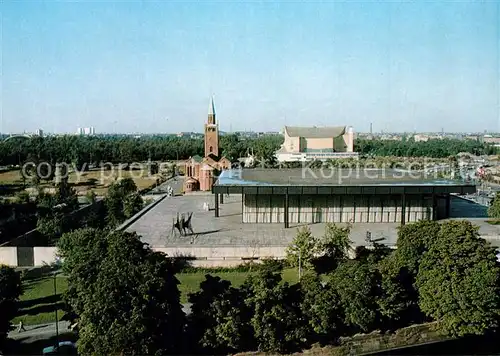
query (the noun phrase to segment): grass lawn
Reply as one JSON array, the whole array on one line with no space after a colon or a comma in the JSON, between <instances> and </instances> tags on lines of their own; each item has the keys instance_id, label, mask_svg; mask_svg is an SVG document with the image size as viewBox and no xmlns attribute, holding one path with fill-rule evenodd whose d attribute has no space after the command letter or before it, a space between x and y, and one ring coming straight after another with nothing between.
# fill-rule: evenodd
<instances>
[{"instance_id":1,"label":"grass lawn","mask_svg":"<svg viewBox=\"0 0 500 356\"><path fill-rule=\"evenodd\" d=\"M198 292L200 283L205 280L205 273L200 272L198 273L183 273L177 274L177 277L181 283L179 286L181 293L181 302L186 304L188 293ZM230 281L234 287L239 287L251 272L219 272L217 273L209 273L214 276L218 276L223 279ZM282 276L284 281L293 284L298 282L298 271L295 269L284 269Z\"/></svg>"},{"instance_id":2,"label":"grass lawn","mask_svg":"<svg viewBox=\"0 0 500 356\"><path fill-rule=\"evenodd\" d=\"M69 174L69 181L78 194L85 195L88 190L93 190L96 195L105 195L110 184L117 178L125 178L132 177L139 190L149 187L155 183L159 175L149 175L146 170L126 170L115 168L112 170L106 170L96 169L80 173L73 172ZM22 180L20 170L14 170L0 173L0 184L11 188L12 192L22 190ZM53 184L42 180L40 186L44 188L53 188ZM26 185L29 186L29 181Z\"/></svg>"},{"instance_id":3,"label":"grass lawn","mask_svg":"<svg viewBox=\"0 0 500 356\"><path fill-rule=\"evenodd\" d=\"M55 306L58 310L58 319L62 318L64 313L61 309L63 305L62 298L62 293L67 290L67 278L63 276L56 276L56 295L54 295L54 278L51 276L44 276L27 281L23 284L24 292L20 299L20 305L18 315L12 322L16 325L21 319L25 325L46 323L55 321Z\"/></svg>"},{"instance_id":4,"label":"grass lawn","mask_svg":"<svg viewBox=\"0 0 500 356\"><path fill-rule=\"evenodd\" d=\"M54 282L52 276L42 276L27 281L22 285L25 289L23 294L20 299L20 309L18 315L13 321L14 324L18 324L21 319L25 325L29 325L47 323L55 321L55 307L57 307L59 320L65 315L61 308L63 307L62 297L62 293L67 290L67 278L64 276L56 276L56 289L57 293L54 297ZM199 285L205 278L205 272L197 272L195 273L181 273L176 275L180 282L179 288L181 292L181 302L186 304L188 293L199 291ZM228 280L236 287L240 286L251 272L221 272L212 274ZM285 269L283 272L283 280L290 283L296 283L298 280L298 274L296 269Z\"/></svg>"}]
</instances>

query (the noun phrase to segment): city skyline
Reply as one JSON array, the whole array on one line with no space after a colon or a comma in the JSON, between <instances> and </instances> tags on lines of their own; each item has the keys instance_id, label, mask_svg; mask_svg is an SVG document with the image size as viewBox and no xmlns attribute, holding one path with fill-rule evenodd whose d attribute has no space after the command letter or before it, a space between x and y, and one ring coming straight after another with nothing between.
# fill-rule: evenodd
<instances>
[{"instance_id":1,"label":"city skyline","mask_svg":"<svg viewBox=\"0 0 500 356\"><path fill-rule=\"evenodd\" d=\"M337 2L317 4L283 3L166 3L149 2L95 3L21 2L2 3L2 59L1 132L30 132L42 127L45 132L70 133L77 127L96 127L97 132L167 133L201 131L211 94L215 96L215 102L221 131L279 131L286 125L309 126L333 126L348 123L358 132L368 132L371 122L375 132L420 132L427 131L468 132L499 131L500 36L499 31L500 6L498 2L424 3L351 3Z\"/></svg>"}]
</instances>

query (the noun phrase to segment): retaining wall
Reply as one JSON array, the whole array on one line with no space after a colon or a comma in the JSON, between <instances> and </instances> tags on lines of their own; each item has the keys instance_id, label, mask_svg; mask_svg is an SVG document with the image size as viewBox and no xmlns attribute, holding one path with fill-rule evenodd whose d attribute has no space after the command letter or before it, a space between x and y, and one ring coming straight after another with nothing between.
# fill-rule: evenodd
<instances>
[{"instance_id":1,"label":"retaining wall","mask_svg":"<svg viewBox=\"0 0 500 356\"><path fill-rule=\"evenodd\" d=\"M18 265L17 252L17 248L15 247L0 247L0 264L11 266L16 266Z\"/></svg>"},{"instance_id":2,"label":"retaining wall","mask_svg":"<svg viewBox=\"0 0 500 356\"><path fill-rule=\"evenodd\" d=\"M247 261L269 258L281 259L285 257L286 246L258 247L254 248L250 247L228 247L183 247L153 248L154 251L162 252L171 257L181 257L181 256L193 258L190 262L193 267L224 267L237 266ZM0 247L0 263L14 267L39 267L45 265L54 263L56 260L57 247Z\"/></svg>"}]
</instances>

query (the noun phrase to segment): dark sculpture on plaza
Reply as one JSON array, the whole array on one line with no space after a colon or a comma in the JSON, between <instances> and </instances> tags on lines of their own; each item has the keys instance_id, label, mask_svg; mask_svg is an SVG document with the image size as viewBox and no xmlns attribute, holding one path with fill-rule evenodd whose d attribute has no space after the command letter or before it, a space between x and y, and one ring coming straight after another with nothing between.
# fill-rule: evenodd
<instances>
[{"instance_id":1,"label":"dark sculpture on plaza","mask_svg":"<svg viewBox=\"0 0 500 356\"><path fill-rule=\"evenodd\" d=\"M174 234L175 236L176 229L180 235L183 236L187 236L188 231L191 235L194 234L191 221L193 214L193 212L189 212L191 213L187 213L188 216L186 220L186 213L182 213L179 219L179 213L177 213L177 215L176 219L173 219L173 223L170 235Z\"/></svg>"}]
</instances>

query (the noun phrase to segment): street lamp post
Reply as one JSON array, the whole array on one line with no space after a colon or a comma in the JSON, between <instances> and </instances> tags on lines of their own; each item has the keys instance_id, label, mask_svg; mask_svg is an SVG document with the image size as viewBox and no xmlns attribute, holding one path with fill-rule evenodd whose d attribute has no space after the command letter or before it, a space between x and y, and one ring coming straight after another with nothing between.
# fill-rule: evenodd
<instances>
[{"instance_id":1,"label":"street lamp post","mask_svg":"<svg viewBox=\"0 0 500 356\"><path fill-rule=\"evenodd\" d=\"M299 247L299 266L298 266L299 268L298 273L299 277L299 281L300 283L302 273L301 262L301 250Z\"/></svg>"},{"instance_id":2,"label":"street lamp post","mask_svg":"<svg viewBox=\"0 0 500 356\"><path fill-rule=\"evenodd\" d=\"M55 305L55 309L56 333L56 344L58 347L59 332L58 323L58 319L57 302ZM54 280L53 278L54 286L54 296L58 295L57 294L56 284L56 280L57 272L54 272Z\"/></svg>"},{"instance_id":3,"label":"street lamp post","mask_svg":"<svg viewBox=\"0 0 500 356\"><path fill-rule=\"evenodd\" d=\"M56 279L58 270L60 266L60 262L61 262L59 257L56 257L54 265L57 269L53 272L53 279L54 295L54 299L56 298L57 294L57 286ZM55 338L56 346L55 344L56 349L58 348L59 344L59 333L58 320L58 316L57 303L55 303L54 312L55 312L55 316L56 336L56 340Z\"/></svg>"},{"instance_id":4,"label":"street lamp post","mask_svg":"<svg viewBox=\"0 0 500 356\"><path fill-rule=\"evenodd\" d=\"M299 282L301 279L302 272L301 259L301 248L299 246L295 245L292 246L298 250L298 274Z\"/></svg>"}]
</instances>

